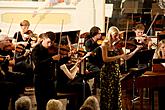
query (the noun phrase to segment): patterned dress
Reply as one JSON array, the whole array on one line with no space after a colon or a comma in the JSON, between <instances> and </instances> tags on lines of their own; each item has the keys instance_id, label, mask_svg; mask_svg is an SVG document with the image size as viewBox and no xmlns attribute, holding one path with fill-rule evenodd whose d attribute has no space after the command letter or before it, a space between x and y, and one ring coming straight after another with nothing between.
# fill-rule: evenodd
<instances>
[{"instance_id":1,"label":"patterned dress","mask_svg":"<svg viewBox=\"0 0 165 110\"><path fill-rule=\"evenodd\" d=\"M121 88L120 77L119 79L120 74L119 61L113 61L111 62L106 62L103 66L101 72L101 93L100 100L101 110L121 110ZM108 56L113 56L117 55L117 52L113 51L109 51L108 54Z\"/></svg>"}]
</instances>

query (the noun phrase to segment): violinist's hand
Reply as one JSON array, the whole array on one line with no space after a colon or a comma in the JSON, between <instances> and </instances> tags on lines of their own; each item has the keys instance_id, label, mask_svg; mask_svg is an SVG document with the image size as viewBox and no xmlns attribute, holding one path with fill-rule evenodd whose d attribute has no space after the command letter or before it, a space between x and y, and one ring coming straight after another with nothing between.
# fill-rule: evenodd
<instances>
[{"instance_id":1,"label":"violinist's hand","mask_svg":"<svg viewBox=\"0 0 165 110\"><path fill-rule=\"evenodd\" d=\"M125 60L128 60L130 56L129 54L122 54L122 58Z\"/></svg>"},{"instance_id":2,"label":"violinist's hand","mask_svg":"<svg viewBox=\"0 0 165 110\"><path fill-rule=\"evenodd\" d=\"M30 54L30 50L28 49L26 49L24 55L24 57L28 56Z\"/></svg>"},{"instance_id":3,"label":"violinist's hand","mask_svg":"<svg viewBox=\"0 0 165 110\"><path fill-rule=\"evenodd\" d=\"M20 44L24 45L26 47L28 44L28 42L17 42L17 45Z\"/></svg>"},{"instance_id":4,"label":"violinist's hand","mask_svg":"<svg viewBox=\"0 0 165 110\"><path fill-rule=\"evenodd\" d=\"M8 60L12 59L11 58L10 55L7 55L6 58Z\"/></svg>"},{"instance_id":5,"label":"violinist's hand","mask_svg":"<svg viewBox=\"0 0 165 110\"><path fill-rule=\"evenodd\" d=\"M9 60L9 66L14 66L15 64L15 59L11 59L13 60Z\"/></svg>"},{"instance_id":6,"label":"violinist's hand","mask_svg":"<svg viewBox=\"0 0 165 110\"><path fill-rule=\"evenodd\" d=\"M28 42L24 42L23 45L26 47L28 44Z\"/></svg>"},{"instance_id":7,"label":"violinist's hand","mask_svg":"<svg viewBox=\"0 0 165 110\"><path fill-rule=\"evenodd\" d=\"M141 49L142 48L144 47L141 45L137 45L137 48L135 50L137 51Z\"/></svg>"},{"instance_id":8,"label":"violinist's hand","mask_svg":"<svg viewBox=\"0 0 165 110\"><path fill-rule=\"evenodd\" d=\"M60 60L60 55L55 55L51 57L54 59L52 60Z\"/></svg>"},{"instance_id":9,"label":"violinist's hand","mask_svg":"<svg viewBox=\"0 0 165 110\"><path fill-rule=\"evenodd\" d=\"M141 36L146 37L147 37L147 34L144 34Z\"/></svg>"}]
</instances>

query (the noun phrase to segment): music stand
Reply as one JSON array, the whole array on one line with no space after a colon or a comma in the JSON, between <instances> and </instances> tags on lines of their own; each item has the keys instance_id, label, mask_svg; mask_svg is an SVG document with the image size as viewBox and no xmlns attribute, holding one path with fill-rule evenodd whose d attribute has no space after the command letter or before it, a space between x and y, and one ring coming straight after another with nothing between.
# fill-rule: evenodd
<instances>
[{"instance_id":1,"label":"music stand","mask_svg":"<svg viewBox=\"0 0 165 110\"><path fill-rule=\"evenodd\" d=\"M159 34L157 35L158 41L158 42L164 39L165 39L165 34Z\"/></svg>"},{"instance_id":2,"label":"music stand","mask_svg":"<svg viewBox=\"0 0 165 110\"><path fill-rule=\"evenodd\" d=\"M153 64L158 64L165 63L165 59L153 59Z\"/></svg>"},{"instance_id":3,"label":"music stand","mask_svg":"<svg viewBox=\"0 0 165 110\"><path fill-rule=\"evenodd\" d=\"M147 65L147 69L151 69L151 66L153 57L155 50L156 49L152 49L148 50L141 50L137 52L136 52L134 56L128 60L127 60L126 64L127 62L127 69L128 67L127 71L128 70L131 68L137 67L138 64L146 64Z\"/></svg>"},{"instance_id":4,"label":"music stand","mask_svg":"<svg viewBox=\"0 0 165 110\"><path fill-rule=\"evenodd\" d=\"M132 89L133 99L132 101L133 105L133 110L135 109L134 107L134 103L136 102L134 102L136 98L135 95L135 84L136 78L142 75L147 69L150 65L147 64L152 63L153 53L154 55L155 50L153 49L151 50L142 50L136 53L131 59L127 61L127 65L128 69L126 70L128 70L128 74L121 79L121 81L124 80L132 79L132 85L133 91Z\"/></svg>"}]
</instances>

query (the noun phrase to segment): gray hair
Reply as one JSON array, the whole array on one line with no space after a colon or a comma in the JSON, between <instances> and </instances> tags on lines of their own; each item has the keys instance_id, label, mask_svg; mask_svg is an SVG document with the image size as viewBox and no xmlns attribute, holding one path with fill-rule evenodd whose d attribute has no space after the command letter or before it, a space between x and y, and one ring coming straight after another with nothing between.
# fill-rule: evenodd
<instances>
[{"instance_id":1,"label":"gray hair","mask_svg":"<svg viewBox=\"0 0 165 110\"><path fill-rule=\"evenodd\" d=\"M32 109L32 105L31 100L28 96L24 96L20 97L20 98L16 100L15 105L15 109L18 110L31 110Z\"/></svg>"}]
</instances>

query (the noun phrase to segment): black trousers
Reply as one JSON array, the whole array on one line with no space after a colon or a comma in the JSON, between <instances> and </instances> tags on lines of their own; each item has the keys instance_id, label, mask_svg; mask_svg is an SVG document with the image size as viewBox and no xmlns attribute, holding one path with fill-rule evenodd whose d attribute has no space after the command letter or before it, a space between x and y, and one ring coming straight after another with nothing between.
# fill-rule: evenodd
<instances>
[{"instance_id":1,"label":"black trousers","mask_svg":"<svg viewBox=\"0 0 165 110\"><path fill-rule=\"evenodd\" d=\"M7 81L0 81L0 89L1 87L0 94L0 108L3 110L8 110L9 103L11 98L14 98L12 97L16 96L16 83L11 82ZM14 110L15 107L14 106L13 104L11 108ZM13 103L16 101L12 100L15 101Z\"/></svg>"}]
</instances>

